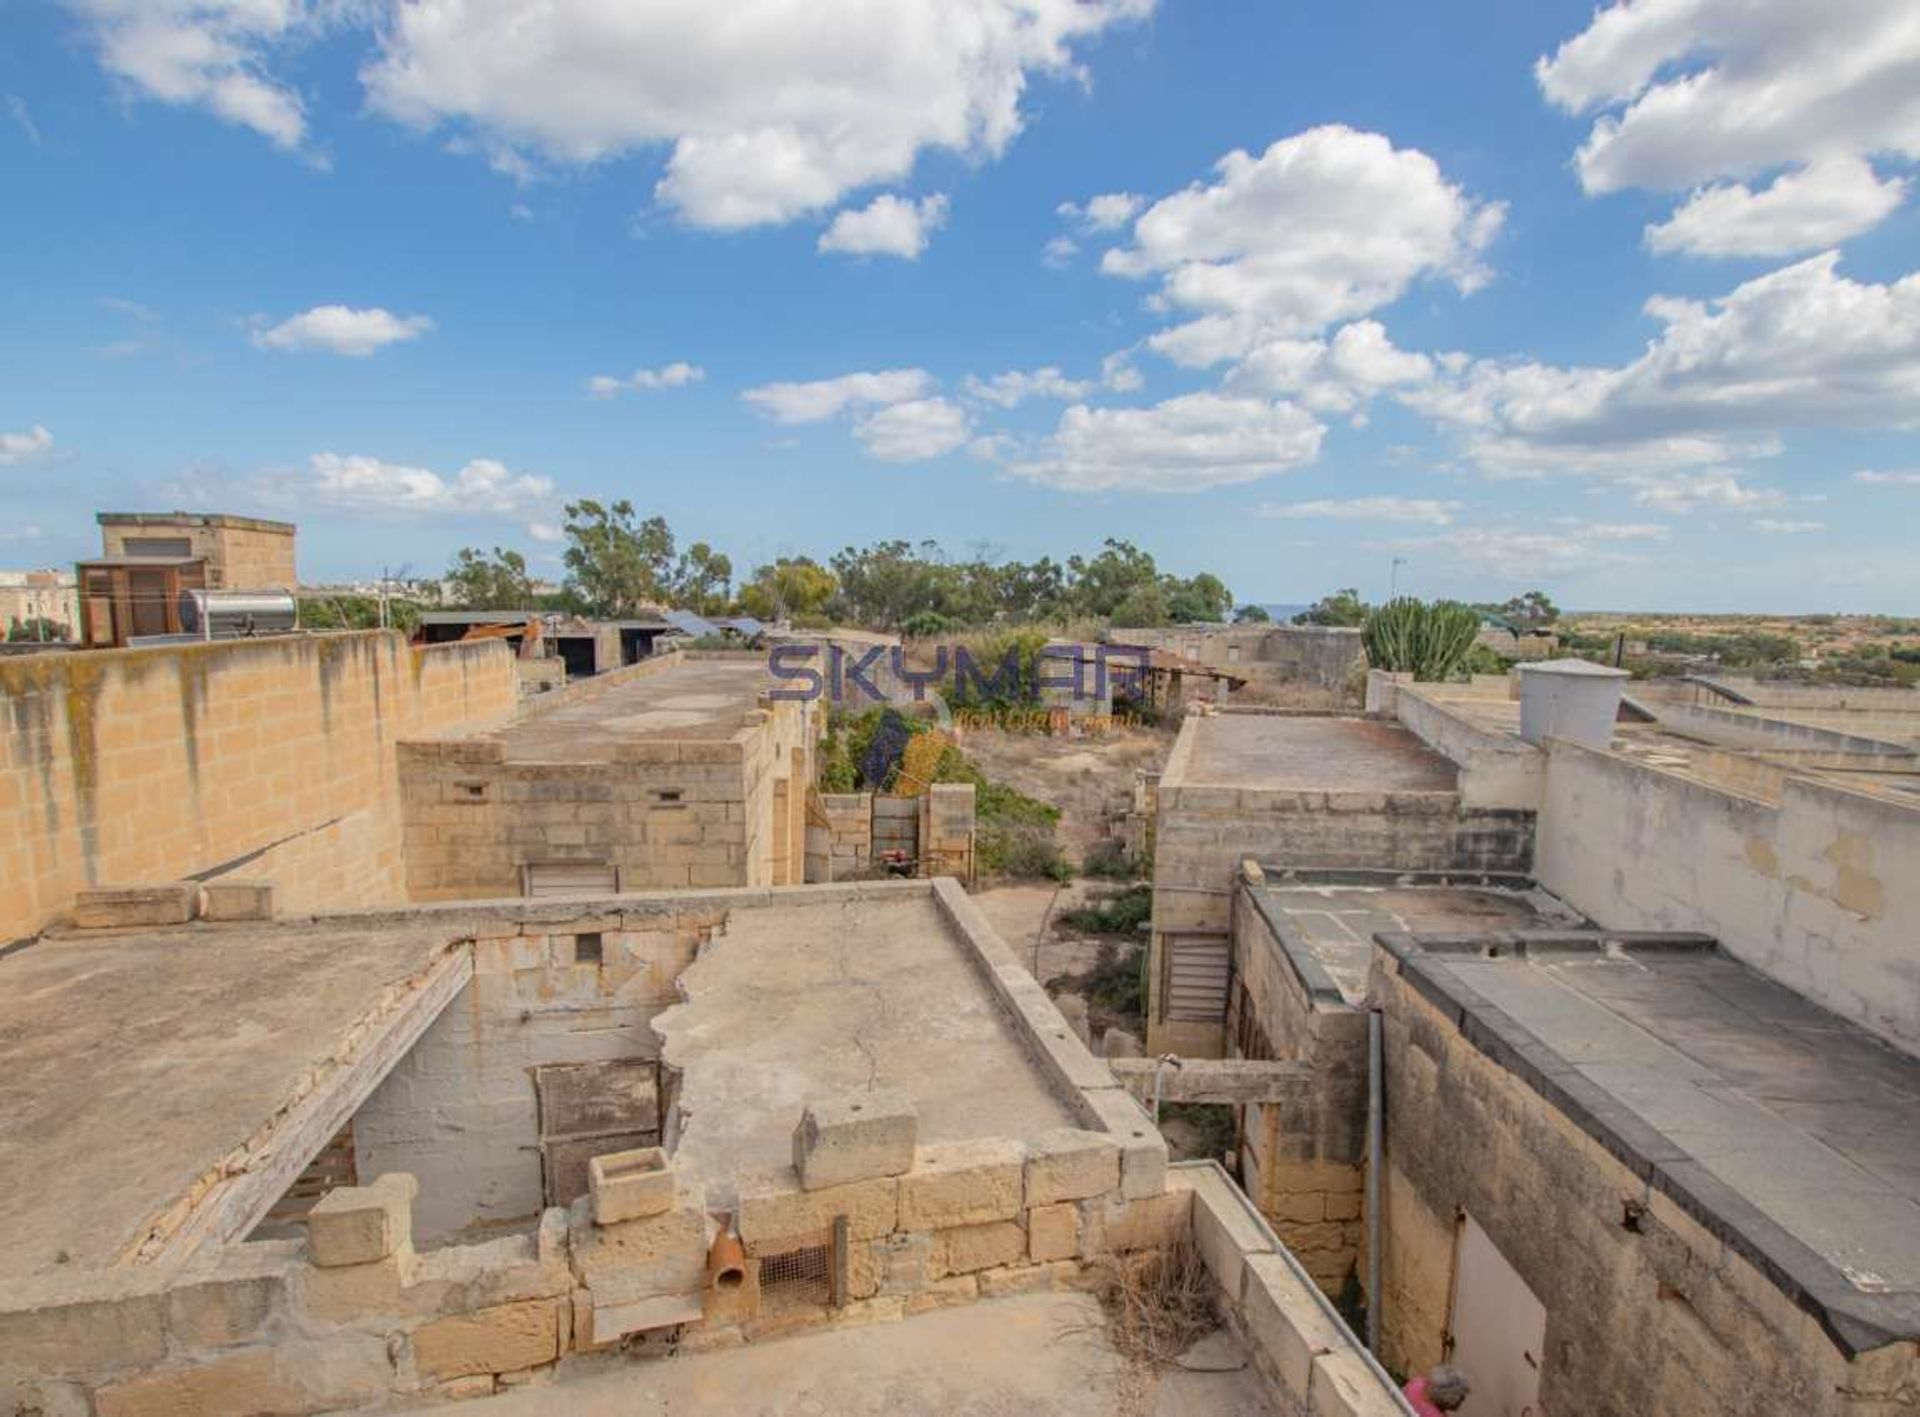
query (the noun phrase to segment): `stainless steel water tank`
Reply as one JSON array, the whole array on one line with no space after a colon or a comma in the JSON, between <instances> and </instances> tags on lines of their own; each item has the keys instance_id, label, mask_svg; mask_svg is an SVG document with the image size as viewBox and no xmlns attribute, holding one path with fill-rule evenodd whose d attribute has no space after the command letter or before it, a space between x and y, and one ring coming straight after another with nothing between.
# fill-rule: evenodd
<instances>
[{"instance_id":1,"label":"stainless steel water tank","mask_svg":"<svg viewBox=\"0 0 1920 1417\"><path fill-rule=\"evenodd\" d=\"M184 632L200 639L224 639L290 633L298 627L297 603L291 594L272 591L220 591L191 589L182 592L180 603L180 622Z\"/></svg>"}]
</instances>

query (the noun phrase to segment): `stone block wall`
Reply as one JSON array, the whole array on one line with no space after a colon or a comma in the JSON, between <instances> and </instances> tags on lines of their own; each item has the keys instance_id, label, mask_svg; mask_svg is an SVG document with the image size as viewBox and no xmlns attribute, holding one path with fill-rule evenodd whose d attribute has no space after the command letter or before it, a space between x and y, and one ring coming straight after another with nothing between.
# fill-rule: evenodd
<instances>
[{"instance_id":1,"label":"stone block wall","mask_svg":"<svg viewBox=\"0 0 1920 1417\"><path fill-rule=\"evenodd\" d=\"M372 631L27 657L0 661L0 943L39 930L69 909L79 889L236 874L273 883L279 909L296 912L404 900L396 744L407 737L506 718L517 696L514 660L502 643L455 644L415 651L395 632Z\"/></svg>"},{"instance_id":2,"label":"stone block wall","mask_svg":"<svg viewBox=\"0 0 1920 1417\"><path fill-rule=\"evenodd\" d=\"M1608 753L1556 740L1550 747L1539 833L1539 881L1604 928L1697 931L1714 935L1728 953L1909 1053L1920 1053L1920 974L1913 968L1912 925L1920 911L1920 811L1891 797L1808 778L1786 778L1777 803L1759 800Z\"/></svg>"},{"instance_id":3,"label":"stone block wall","mask_svg":"<svg viewBox=\"0 0 1920 1417\"><path fill-rule=\"evenodd\" d=\"M1373 991L1385 1014L1386 1139L1383 1358L1392 1366L1414 1372L1440 1360L1446 1350L1457 1216L1471 1215L1547 1310L1540 1374L1540 1410L1598 1417L1742 1417L1761 1410L1819 1417L1872 1417L1910 1409L1920 1391L1920 1355L1910 1341L1850 1354L1767 1274L1467 1037L1456 1016L1418 993L1390 953L1376 948Z\"/></svg>"},{"instance_id":4,"label":"stone block wall","mask_svg":"<svg viewBox=\"0 0 1920 1417\"><path fill-rule=\"evenodd\" d=\"M872 793L867 793L820 794L820 803L828 819L830 832L831 880L849 879L867 871L871 867L872 819Z\"/></svg>"},{"instance_id":5,"label":"stone block wall","mask_svg":"<svg viewBox=\"0 0 1920 1417\"><path fill-rule=\"evenodd\" d=\"M597 1127L570 1124L555 1116L552 1095L543 1116L537 1070L560 1065L657 1061L659 1044L648 1025L655 1014L677 1002L676 981L701 944L724 919L724 910L689 908L680 910L590 914L556 923L529 920L512 933L474 939L472 980L360 1107L352 1120L357 1175L409 1172L422 1183L414 1208L416 1233L421 1242L440 1242L464 1230L478 1233L533 1219L556 1193L555 1166L576 1174L594 1152L618 1151L633 1141L612 1140L596 1148L576 1135L598 1131L617 1136L628 1123L624 1113Z\"/></svg>"},{"instance_id":6,"label":"stone block wall","mask_svg":"<svg viewBox=\"0 0 1920 1417\"><path fill-rule=\"evenodd\" d=\"M611 762L510 761L502 743L486 738L412 742L400 746L406 874L412 899L424 901L520 895L529 864L576 862L614 866L621 890L797 884L804 875L805 787L810 772L813 723L808 704L787 703L743 713L741 728L725 740L638 740L616 747ZM547 698L561 701L600 684L592 680Z\"/></svg>"},{"instance_id":7,"label":"stone block wall","mask_svg":"<svg viewBox=\"0 0 1920 1417\"><path fill-rule=\"evenodd\" d=\"M1258 907L1256 881L1241 878L1233 900L1232 962L1235 983L1228 1022L1228 1056L1301 1061L1313 1068L1311 1095L1300 1104L1248 1104L1243 1120L1242 1173L1245 1188L1283 1240L1326 1292L1337 1295L1362 1258L1367 1074L1365 1011L1348 1005L1328 980L1320 985L1302 975L1302 959L1311 968L1310 955Z\"/></svg>"},{"instance_id":8,"label":"stone block wall","mask_svg":"<svg viewBox=\"0 0 1920 1417\"><path fill-rule=\"evenodd\" d=\"M928 876L951 876L970 881L974 873L975 809L976 792L972 783L933 783L921 798L920 837L921 874Z\"/></svg>"},{"instance_id":9,"label":"stone block wall","mask_svg":"<svg viewBox=\"0 0 1920 1417\"><path fill-rule=\"evenodd\" d=\"M1526 872L1532 861L1534 813L1515 809L1464 807L1456 791L1298 791L1194 785L1183 782L1183 750L1191 741L1190 730L1177 743L1155 793L1152 942L1149 969L1148 1052L1218 1058L1224 1046L1224 1021L1203 1023L1167 1019L1164 1002L1166 939L1171 934L1230 935L1234 883L1240 862L1250 857L1282 867L1478 872Z\"/></svg>"}]
</instances>

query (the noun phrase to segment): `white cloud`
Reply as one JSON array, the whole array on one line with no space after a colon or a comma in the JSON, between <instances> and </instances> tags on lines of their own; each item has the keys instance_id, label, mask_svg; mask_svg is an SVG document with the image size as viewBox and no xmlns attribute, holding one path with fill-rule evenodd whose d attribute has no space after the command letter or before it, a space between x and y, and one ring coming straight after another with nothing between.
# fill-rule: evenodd
<instances>
[{"instance_id":1,"label":"white cloud","mask_svg":"<svg viewBox=\"0 0 1920 1417\"><path fill-rule=\"evenodd\" d=\"M1318 454L1325 427L1297 405L1208 393L1183 395L1148 407L1095 409L1079 404L1064 411L1053 434L1034 447L1011 455L1006 465L1012 475L1072 491L1184 492L1248 482L1312 462Z\"/></svg>"},{"instance_id":2,"label":"white cloud","mask_svg":"<svg viewBox=\"0 0 1920 1417\"><path fill-rule=\"evenodd\" d=\"M1068 236L1057 236L1047 241L1042 251L1042 262L1052 268L1062 268L1070 264L1077 255L1080 249L1078 243Z\"/></svg>"},{"instance_id":3,"label":"white cloud","mask_svg":"<svg viewBox=\"0 0 1920 1417\"><path fill-rule=\"evenodd\" d=\"M1623 475L1736 461L1777 451L1779 430L1805 427L1920 428L1920 272L1883 285L1854 281L1837 273L1837 253L1830 252L1751 280L1713 302L1655 298L1645 308L1664 327L1639 359L1625 366L1573 368L1483 361L1401 396L1406 403L1467 432L1470 452L1488 471L1512 474L1565 471Z\"/></svg>"},{"instance_id":4,"label":"white cloud","mask_svg":"<svg viewBox=\"0 0 1920 1417\"><path fill-rule=\"evenodd\" d=\"M1725 178L1743 179L1847 156L1862 158L1884 153L1920 159L1920 14L1910 0L1619 0L1596 13L1589 27L1536 65L1536 76L1548 100L1569 113L1596 115L1575 163L1585 190L1599 194L1631 187L1678 191Z\"/></svg>"},{"instance_id":5,"label":"white cloud","mask_svg":"<svg viewBox=\"0 0 1920 1417\"><path fill-rule=\"evenodd\" d=\"M1491 572L1510 577L1518 565L1545 573L1570 574L1603 566L1629 565L1643 558L1619 547L1622 542L1658 539L1665 535L1665 528L1573 522L1554 530L1499 525L1462 527L1438 536L1404 544L1404 549L1437 555L1442 561L1477 572Z\"/></svg>"},{"instance_id":6,"label":"white cloud","mask_svg":"<svg viewBox=\"0 0 1920 1417\"><path fill-rule=\"evenodd\" d=\"M1144 379L1132 362L1132 351L1123 349L1103 357L1101 364L1101 382L1107 388L1116 392L1134 392L1143 387Z\"/></svg>"},{"instance_id":7,"label":"white cloud","mask_svg":"<svg viewBox=\"0 0 1920 1417\"><path fill-rule=\"evenodd\" d=\"M399 316L379 307L359 309L338 305L317 306L269 327L257 327L250 338L260 348L288 352L318 350L351 357L366 357L386 345L413 340L434 328L434 322L424 315Z\"/></svg>"},{"instance_id":8,"label":"white cloud","mask_svg":"<svg viewBox=\"0 0 1920 1417\"><path fill-rule=\"evenodd\" d=\"M782 423L795 424L823 421L852 408L900 403L925 397L935 387L935 380L923 369L910 368L875 372L859 372L828 379L803 382L777 382L750 389L742 394L742 399Z\"/></svg>"},{"instance_id":9,"label":"white cloud","mask_svg":"<svg viewBox=\"0 0 1920 1417\"><path fill-rule=\"evenodd\" d=\"M1121 22L1150 14L1153 0L825 0L757 6L747 23L738 7L698 0L423 0L396 8L382 33L380 57L363 71L373 107L411 124L465 123L499 145L536 150L559 162L586 163L664 145L671 148L655 195L697 226L735 228L788 220L829 207L857 188L905 179L924 149L998 157L1023 126L1021 102L1032 74L1077 75L1074 46Z\"/></svg>"},{"instance_id":10,"label":"white cloud","mask_svg":"<svg viewBox=\"0 0 1920 1417\"><path fill-rule=\"evenodd\" d=\"M1649 475L1629 479L1635 487L1633 500L1636 504L1672 514L1683 514L1705 507L1728 510L1747 511L1783 506L1788 500L1787 494L1775 489L1753 487L1742 483L1730 472L1714 470L1695 474Z\"/></svg>"},{"instance_id":11,"label":"white cloud","mask_svg":"<svg viewBox=\"0 0 1920 1417\"><path fill-rule=\"evenodd\" d=\"M1913 470L1887 471L1862 470L1854 473L1853 480L1864 485L1889 486L1920 486L1920 469Z\"/></svg>"},{"instance_id":12,"label":"white cloud","mask_svg":"<svg viewBox=\"0 0 1920 1417\"><path fill-rule=\"evenodd\" d=\"M1316 500L1289 504L1263 503L1257 509L1257 514L1266 518L1425 523L1440 526L1450 525L1462 507L1460 502L1390 496L1338 500Z\"/></svg>"},{"instance_id":13,"label":"white cloud","mask_svg":"<svg viewBox=\"0 0 1920 1417\"><path fill-rule=\"evenodd\" d=\"M1228 386L1233 389L1296 396L1308 407L1324 413L1349 413L1377 394L1393 388L1426 384L1434 376L1435 362L1426 355L1398 350L1377 321L1365 320L1343 326L1330 341L1304 340L1273 340L1256 347L1229 373Z\"/></svg>"},{"instance_id":14,"label":"white cloud","mask_svg":"<svg viewBox=\"0 0 1920 1417\"><path fill-rule=\"evenodd\" d=\"M1814 533L1825 529L1825 523L1813 520L1778 520L1770 518L1758 518L1753 521L1752 526L1758 532L1774 535L1790 535Z\"/></svg>"},{"instance_id":15,"label":"white cloud","mask_svg":"<svg viewBox=\"0 0 1920 1417\"><path fill-rule=\"evenodd\" d=\"M35 425L24 432L10 432L0 431L0 466L20 463L41 455L53 446L54 438L44 426Z\"/></svg>"},{"instance_id":16,"label":"white cloud","mask_svg":"<svg viewBox=\"0 0 1920 1417\"><path fill-rule=\"evenodd\" d=\"M920 461L942 455L966 444L972 433L965 411L944 398L934 397L889 404L856 420L853 432L868 454L878 460L894 462Z\"/></svg>"},{"instance_id":17,"label":"white cloud","mask_svg":"<svg viewBox=\"0 0 1920 1417\"><path fill-rule=\"evenodd\" d=\"M311 0L67 0L69 6L87 23L104 70L140 97L175 105L205 108L226 121L251 129L286 150L300 147L306 135L306 120L299 94L270 76L267 65L274 49L298 34L318 13Z\"/></svg>"},{"instance_id":18,"label":"white cloud","mask_svg":"<svg viewBox=\"0 0 1920 1417\"><path fill-rule=\"evenodd\" d=\"M1257 157L1238 150L1219 160L1212 185L1197 184L1153 204L1134 221L1131 245L1107 251L1101 268L1112 276L1160 278L1157 303L1163 309L1194 312L1196 319L1152 338L1151 347L1179 362L1198 366L1240 356L1265 340L1314 334L1332 323L1366 314L1400 297L1419 277L1440 276L1469 292L1488 279L1481 257L1502 223L1504 206L1478 202L1444 179L1436 162L1421 151L1395 148L1382 136L1332 124L1277 141Z\"/></svg>"},{"instance_id":19,"label":"white cloud","mask_svg":"<svg viewBox=\"0 0 1920 1417\"><path fill-rule=\"evenodd\" d=\"M1838 157L1783 175L1759 193L1737 183L1697 190L1667 222L1646 228L1647 245L1656 252L1732 257L1789 255L1836 245L1875 226L1904 200L1909 184L1903 179L1879 179L1869 164L1855 157Z\"/></svg>"},{"instance_id":20,"label":"white cloud","mask_svg":"<svg viewBox=\"0 0 1920 1417\"><path fill-rule=\"evenodd\" d=\"M682 387L702 381L706 378L704 368L682 361L676 361L655 369L639 368L627 377L596 375L588 380L587 389L594 398L608 399L630 391L654 391Z\"/></svg>"},{"instance_id":21,"label":"white cloud","mask_svg":"<svg viewBox=\"0 0 1920 1417\"><path fill-rule=\"evenodd\" d=\"M526 529L529 536L536 541L544 543L556 543L565 539L564 527L554 523L536 520L528 522Z\"/></svg>"},{"instance_id":22,"label":"white cloud","mask_svg":"<svg viewBox=\"0 0 1920 1417\"><path fill-rule=\"evenodd\" d=\"M34 147L42 146L42 136L24 99L16 94L6 94L4 100L4 106L9 116Z\"/></svg>"},{"instance_id":23,"label":"white cloud","mask_svg":"<svg viewBox=\"0 0 1920 1417\"><path fill-rule=\"evenodd\" d=\"M1098 195L1081 204L1063 202L1057 208L1057 214L1074 222L1089 233L1116 230L1124 226L1136 216L1146 204L1146 199L1134 193L1119 192Z\"/></svg>"},{"instance_id":24,"label":"white cloud","mask_svg":"<svg viewBox=\"0 0 1920 1417\"><path fill-rule=\"evenodd\" d=\"M964 392L970 397L1009 410L1030 398L1046 398L1070 401L1085 398L1099 386L1094 381L1068 379L1057 366L1047 366L1031 371L1008 371L985 379L969 375L963 383Z\"/></svg>"},{"instance_id":25,"label":"white cloud","mask_svg":"<svg viewBox=\"0 0 1920 1417\"><path fill-rule=\"evenodd\" d=\"M916 202L889 193L876 197L866 208L841 210L816 244L818 251L857 255L887 255L915 261L925 250L933 232L945 224L949 202L944 194L932 194Z\"/></svg>"},{"instance_id":26,"label":"white cloud","mask_svg":"<svg viewBox=\"0 0 1920 1417\"><path fill-rule=\"evenodd\" d=\"M474 459L449 478L426 468L388 462L369 456L322 452L311 457L308 480L296 488L273 488L318 504L357 514L404 517L425 514L510 517L535 516L550 509L556 491L553 481L545 476L515 473L496 459Z\"/></svg>"}]
</instances>

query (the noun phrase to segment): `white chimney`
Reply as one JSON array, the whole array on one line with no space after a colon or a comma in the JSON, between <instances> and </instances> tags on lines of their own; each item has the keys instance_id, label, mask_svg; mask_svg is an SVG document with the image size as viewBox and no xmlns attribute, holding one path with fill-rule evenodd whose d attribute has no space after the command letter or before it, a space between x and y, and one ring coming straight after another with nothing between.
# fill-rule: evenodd
<instances>
[{"instance_id":1,"label":"white chimney","mask_svg":"<svg viewBox=\"0 0 1920 1417\"><path fill-rule=\"evenodd\" d=\"M1539 746L1549 735L1600 749L1610 745L1628 672L1578 659L1563 659L1520 665L1520 737L1525 741Z\"/></svg>"}]
</instances>

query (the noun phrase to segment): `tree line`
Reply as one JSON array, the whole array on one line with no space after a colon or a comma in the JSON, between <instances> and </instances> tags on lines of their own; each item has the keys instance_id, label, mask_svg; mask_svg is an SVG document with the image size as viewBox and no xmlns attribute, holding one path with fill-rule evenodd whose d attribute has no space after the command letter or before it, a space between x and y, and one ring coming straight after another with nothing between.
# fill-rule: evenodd
<instances>
[{"instance_id":1,"label":"tree line","mask_svg":"<svg viewBox=\"0 0 1920 1417\"><path fill-rule=\"evenodd\" d=\"M754 568L736 582L732 560L703 540L681 548L664 517L641 517L630 502L581 500L565 506L564 582L556 593L538 593L524 556L514 549L462 548L444 577L447 599L464 608L556 611L598 618L631 618L653 607L680 608L704 615L744 614L765 620L832 621L921 636L992 623L1054 621L1096 616L1124 625L1145 626L1224 620L1235 608L1231 591L1220 578L1207 572L1185 578L1160 570L1151 554L1124 540L1106 538L1097 554L1026 562L994 559L984 551L962 559L950 556L934 541L887 540L841 550L823 565L809 557L784 557Z\"/></svg>"}]
</instances>

